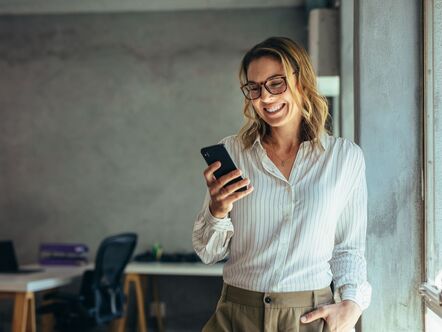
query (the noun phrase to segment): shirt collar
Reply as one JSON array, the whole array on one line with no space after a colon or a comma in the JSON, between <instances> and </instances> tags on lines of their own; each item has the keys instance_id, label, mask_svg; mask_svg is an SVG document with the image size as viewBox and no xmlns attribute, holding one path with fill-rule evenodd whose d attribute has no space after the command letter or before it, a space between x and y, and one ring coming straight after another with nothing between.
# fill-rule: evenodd
<instances>
[{"instance_id":1,"label":"shirt collar","mask_svg":"<svg viewBox=\"0 0 442 332\"><path fill-rule=\"evenodd\" d=\"M260 135L258 134L254 141L252 145L252 147L259 146L261 146L262 147Z\"/></svg>"},{"instance_id":2,"label":"shirt collar","mask_svg":"<svg viewBox=\"0 0 442 332\"><path fill-rule=\"evenodd\" d=\"M325 131L323 132L322 132L319 138L320 141L322 146L325 149L323 150L327 150L328 146L328 140L329 136L327 132Z\"/></svg>"}]
</instances>

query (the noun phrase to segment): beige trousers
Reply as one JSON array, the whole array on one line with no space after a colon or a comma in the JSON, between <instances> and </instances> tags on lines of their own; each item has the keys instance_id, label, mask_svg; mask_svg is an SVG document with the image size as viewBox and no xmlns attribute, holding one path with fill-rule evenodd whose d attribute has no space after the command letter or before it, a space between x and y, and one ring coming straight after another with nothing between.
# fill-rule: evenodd
<instances>
[{"instance_id":1,"label":"beige trousers","mask_svg":"<svg viewBox=\"0 0 442 332\"><path fill-rule=\"evenodd\" d=\"M324 305L334 303L333 295L329 287L320 290L279 293L264 293L251 291L224 284L221 296L215 312L203 328L203 332L273 332L331 332L323 319L306 324L301 323L300 319L302 315Z\"/></svg>"}]
</instances>

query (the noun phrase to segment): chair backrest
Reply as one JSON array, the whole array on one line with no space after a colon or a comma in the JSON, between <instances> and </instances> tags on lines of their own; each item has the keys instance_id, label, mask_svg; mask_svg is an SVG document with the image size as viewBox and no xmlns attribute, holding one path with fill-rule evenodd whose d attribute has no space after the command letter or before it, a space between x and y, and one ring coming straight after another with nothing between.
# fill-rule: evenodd
<instances>
[{"instance_id":1,"label":"chair backrest","mask_svg":"<svg viewBox=\"0 0 442 332\"><path fill-rule=\"evenodd\" d=\"M97 252L94 272L92 278L92 288L94 293L95 303L95 319L98 324L103 324L122 316L124 307L124 295L122 283L122 279L125 267L132 257L137 241L137 235L133 233L123 233L106 238L101 243Z\"/></svg>"}]
</instances>

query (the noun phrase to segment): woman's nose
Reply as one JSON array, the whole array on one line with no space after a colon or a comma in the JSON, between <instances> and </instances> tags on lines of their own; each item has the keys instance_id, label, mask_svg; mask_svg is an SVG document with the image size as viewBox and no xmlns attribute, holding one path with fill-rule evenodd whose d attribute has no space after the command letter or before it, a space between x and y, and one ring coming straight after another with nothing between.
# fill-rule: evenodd
<instances>
[{"instance_id":1,"label":"woman's nose","mask_svg":"<svg viewBox=\"0 0 442 332\"><path fill-rule=\"evenodd\" d=\"M261 88L261 95L260 97L262 101L265 101L270 99L274 96L269 92L268 92L266 88L263 85Z\"/></svg>"}]
</instances>

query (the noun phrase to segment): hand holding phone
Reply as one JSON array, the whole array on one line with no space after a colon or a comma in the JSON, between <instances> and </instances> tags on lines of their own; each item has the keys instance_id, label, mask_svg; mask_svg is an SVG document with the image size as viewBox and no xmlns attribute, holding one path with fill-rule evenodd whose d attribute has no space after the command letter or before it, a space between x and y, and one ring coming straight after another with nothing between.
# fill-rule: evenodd
<instances>
[{"instance_id":1,"label":"hand holding phone","mask_svg":"<svg viewBox=\"0 0 442 332\"><path fill-rule=\"evenodd\" d=\"M220 178L224 175L226 175L231 172L238 169L234 163L224 145L225 144L219 144L210 146L201 149L201 153L209 166L214 163L218 161L221 163L220 167L214 171L214 175L216 179ZM239 176L224 185L227 186L242 180L244 179L240 176ZM235 191L245 191L248 187L244 186Z\"/></svg>"},{"instance_id":2,"label":"hand holding phone","mask_svg":"<svg viewBox=\"0 0 442 332\"><path fill-rule=\"evenodd\" d=\"M201 149L201 153L209 166L204 172L211 199L209 207L213 216L219 218L224 218L233 207L233 203L254 191L252 186L247 187L249 180L241 178L241 171L236 166L222 143Z\"/></svg>"}]
</instances>

